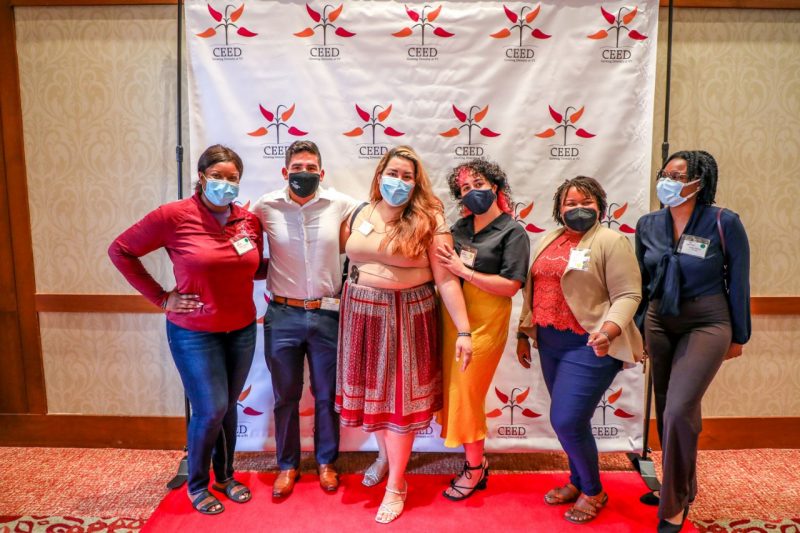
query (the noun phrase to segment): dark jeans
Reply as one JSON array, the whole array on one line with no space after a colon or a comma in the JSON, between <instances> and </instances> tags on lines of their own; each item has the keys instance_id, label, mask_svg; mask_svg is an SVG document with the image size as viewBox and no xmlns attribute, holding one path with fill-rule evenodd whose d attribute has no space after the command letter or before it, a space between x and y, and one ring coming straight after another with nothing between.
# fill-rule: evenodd
<instances>
[{"instance_id":1,"label":"dark jeans","mask_svg":"<svg viewBox=\"0 0 800 533\"><path fill-rule=\"evenodd\" d=\"M256 322L239 330L228 332L205 332L188 330L167 321L167 336L172 355L191 406L192 413L187 433L188 453L188 493L194 494L208 488L209 481L209 463L212 462L216 482L228 481L233 475L233 461L236 442L237 416L237 401L245 383L253 358L256 336Z\"/></svg>"},{"instance_id":2,"label":"dark jeans","mask_svg":"<svg viewBox=\"0 0 800 533\"><path fill-rule=\"evenodd\" d=\"M622 367L622 362L609 356L597 357L591 347L586 346L588 334L581 335L568 331L561 331L554 328L538 326L537 331L538 348L544 380L551 398L550 417L551 424L569 460L570 482L588 496L598 495L603 490L600 480L598 450L592 431L591 420L604 392L608 389L616 375Z\"/></svg>"},{"instance_id":3,"label":"dark jeans","mask_svg":"<svg viewBox=\"0 0 800 533\"><path fill-rule=\"evenodd\" d=\"M339 312L323 310L307 310L280 304L270 303L264 320L265 350L266 363L271 375L275 403L274 408L277 462L281 470L299 468L300 456L299 403L303 393L304 360L308 357L312 394L315 400L314 429L314 445L317 464L331 464L337 459L339 446L339 425L338 414L334 410Z\"/></svg>"},{"instance_id":4,"label":"dark jeans","mask_svg":"<svg viewBox=\"0 0 800 533\"><path fill-rule=\"evenodd\" d=\"M663 479L660 493L659 518L669 518L681 512L697 496L696 461L699 435L702 429L701 406L702 397L722 364L732 339L729 310L726 295L718 294L681 302L679 317L661 316L657 313L658 301L650 302L645 321L645 341L650 358L655 397L657 427L662 448Z\"/></svg>"}]
</instances>

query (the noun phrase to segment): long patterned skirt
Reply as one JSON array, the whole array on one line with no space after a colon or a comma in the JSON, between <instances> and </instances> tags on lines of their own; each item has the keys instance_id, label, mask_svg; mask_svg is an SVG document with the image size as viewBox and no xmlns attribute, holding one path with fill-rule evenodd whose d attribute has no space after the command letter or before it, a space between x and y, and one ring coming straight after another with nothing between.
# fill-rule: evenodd
<instances>
[{"instance_id":1,"label":"long patterned skirt","mask_svg":"<svg viewBox=\"0 0 800 533\"><path fill-rule=\"evenodd\" d=\"M441 436L445 439L444 446L453 447L486 439L487 429L485 410L485 398L506 345L511 309L511 298L490 294L465 281L463 289L472 335L473 357L466 371L462 372L460 362L455 361L455 345L458 332L443 306L441 311L443 326L442 338L444 375L444 408L437 415L437 421L442 427Z\"/></svg>"},{"instance_id":2,"label":"long patterned skirt","mask_svg":"<svg viewBox=\"0 0 800 533\"><path fill-rule=\"evenodd\" d=\"M335 408L340 414L341 425L351 427L362 426L368 432L385 429L401 433L416 431L428 427L433 415L442 405L441 363L440 359L437 302L432 283L401 290L381 289L355 284L347 281L343 292L340 324Z\"/></svg>"}]
</instances>

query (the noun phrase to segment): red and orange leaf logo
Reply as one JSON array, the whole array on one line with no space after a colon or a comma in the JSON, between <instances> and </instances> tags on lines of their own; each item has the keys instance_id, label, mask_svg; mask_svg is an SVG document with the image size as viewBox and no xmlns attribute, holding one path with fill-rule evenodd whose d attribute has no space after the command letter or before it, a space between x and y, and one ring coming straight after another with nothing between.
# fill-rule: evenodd
<instances>
[{"instance_id":1,"label":"red and orange leaf logo","mask_svg":"<svg viewBox=\"0 0 800 533\"><path fill-rule=\"evenodd\" d=\"M529 204L525 205L524 202L518 202L514 203L514 219L524 227L528 231L534 233L541 233L545 230L531 223L526 223L524 219L530 215L534 207L534 203L532 200Z\"/></svg>"},{"instance_id":2,"label":"red and orange leaf logo","mask_svg":"<svg viewBox=\"0 0 800 533\"><path fill-rule=\"evenodd\" d=\"M393 137L398 137L405 134L391 127L385 126L382 122L388 118L392 111L392 104L385 108L379 105L373 106L371 114L355 104L356 112L364 123L361 127L356 127L342 134L349 137L358 137L364 134L366 129L371 129L372 144L376 144L376 131L378 127L382 128L384 134Z\"/></svg>"},{"instance_id":3,"label":"red and orange leaf logo","mask_svg":"<svg viewBox=\"0 0 800 533\"><path fill-rule=\"evenodd\" d=\"M623 233L630 234L635 233L635 229L627 224L618 222L627 210L628 206L627 202L621 205L617 203L611 203L608 207L601 220L601 223L606 224L608 227L613 229L614 226L618 226L619 231Z\"/></svg>"},{"instance_id":4,"label":"red and orange leaf logo","mask_svg":"<svg viewBox=\"0 0 800 533\"><path fill-rule=\"evenodd\" d=\"M567 145L567 134L570 129L575 130L575 135L582 138L591 138L596 135L589 132L582 128L578 128L574 125L583 115L585 107L577 109L571 106L567 107L564 113L559 113L551 106L547 106L551 117L558 125L547 129L534 135L540 138L549 138L555 136L558 129L563 129L563 145Z\"/></svg>"},{"instance_id":5,"label":"red and orange leaf logo","mask_svg":"<svg viewBox=\"0 0 800 533\"><path fill-rule=\"evenodd\" d=\"M327 46L327 32L329 28L334 29L334 33L339 37L348 38L357 35L343 27L334 24L341 14L343 9L343 3L336 7L327 3L323 8L321 12L312 8L306 3L306 10L311 19L317 24L311 27L307 27L299 32L293 34L296 36L303 38L315 35L315 30L321 28L323 35L323 46ZM330 7L331 11L327 11Z\"/></svg>"},{"instance_id":6,"label":"red and orange leaf logo","mask_svg":"<svg viewBox=\"0 0 800 533\"><path fill-rule=\"evenodd\" d=\"M610 396L606 397L610 388L604 393L603 398L596 408L601 410L602 414L602 425L606 425L606 411L611 409L613 415L619 418L633 418L635 415L629 413L621 408L617 408L613 404L621 397L623 390L621 386L617 391L612 392Z\"/></svg>"},{"instance_id":7,"label":"red and orange leaf logo","mask_svg":"<svg viewBox=\"0 0 800 533\"><path fill-rule=\"evenodd\" d=\"M248 397L252 389L252 384L245 389L238 397L237 406L244 408L243 409L243 413L247 415L254 416L258 416L264 413L256 410L249 406L245 407L242 402Z\"/></svg>"},{"instance_id":8,"label":"red and orange leaf logo","mask_svg":"<svg viewBox=\"0 0 800 533\"><path fill-rule=\"evenodd\" d=\"M308 132L299 129L293 126L289 126L287 123L292 116L295 110L295 103L288 108L282 104L277 106L274 112L269 110L263 106L259 104L259 110L261 114L267 121L267 126L263 126L247 134L254 137L266 136L269 132L270 128L274 127L276 135L276 144L280 144L280 129L282 126L288 128L287 133L294 136L306 136Z\"/></svg>"},{"instance_id":9,"label":"red and orange leaf logo","mask_svg":"<svg viewBox=\"0 0 800 533\"><path fill-rule=\"evenodd\" d=\"M207 4L208 11L214 21L218 23L195 35L202 38L209 38L215 36L219 28L224 28L225 42L226 47L229 43L229 29L235 28L237 34L243 37L253 37L259 34L250 31L245 27L236 24L244 10L244 3L231 11L230 10L236 6L228 4L222 12L218 11L211 6L211 4Z\"/></svg>"},{"instance_id":10,"label":"red and orange leaf logo","mask_svg":"<svg viewBox=\"0 0 800 533\"><path fill-rule=\"evenodd\" d=\"M430 28L435 36L443 38L448 38L455 35L440 26L435 26L433 23L438 17L442 9L441 5L430 11L426 12L431 6L425 5L420 12L405 6L406 13L409 18L415 24L403 28L396 32L392 33L393 37L404 38L413 35L415 28L421 28L421 45L425 46L425 34L426 28Z\"/></svg>"},{"instance_id":11,"label":"red and orange leaf logo","mask_svg":"<svg viewBox=\"0 0 800 533\"><path fill-rule=\"evenodd\" d=\"M616 15L607 11L601 6L601 14L610 25L607 29L602 29L593 34L587 36L589 39L600 40L607 38L610 31L615 32L616 43L615 47L619 47L620 32L623 30L627 31L627 36L634 40L644 40L648 38L636 30L632 30L628 26L634 19L639 11L637 5L632 9L623 6L618 10Z\"/></svg>"},{"instance_id":12,"label":"red and orange leaf logo","mask_svg":"<svg viewBox=\"0 0 800 533\"><path fill-rule=\"evenodd\" d=\"M534 10L528 6L523 6L518 13L511 10L507 6L502 5L507 19L513 24L490 35L492 37L498 39L503 39L512 35L512 31L518 31L519 46L522 47L522 41L525 30L530 30L533 37L537 39L549 39L552 35L547 34L538 28L534 28L530 25L540 13L541 6L539 4Z\"/></svg>"},{"instance_id":13,"label":"red and orange leaf logo","mask_svg":"<svg viewBox=\"0 0 800 533\"><path fill-rule=\"evenodd\" d=\"M514 424L513 418L515 409L519 409L522 415L528 418L536 418L542 415L535 412L528 408L524 408L520 405L528 396L530 391L530 387L524 389L518 388L512 389L510 394L506 394L495 386L495 393L499 400L505 405L501 408L495 409L485 414L489 418L496 418L502 415L503 410L509 409L510 415L510 425Z\"/></svg>"},{"instance_id":14,"label":"red and orange leaf logo","mask_svg":"<svg viewBox=\"0 0 800 533\"><path fill-rule=\"evenodd\" d=\"M452 109L455 116L462 124L439 134L444 137L455 137L459 135L462 128L467 128L468 136L468 144L471 145L472 135L472 129L477 128L479 134L485 137L498 137L500 134L486 127L481 127L480 122L484 119L488 112L489 106L487 105L482 108L479 106L471 106L468 114L462 111L453 104Z\"/></svg>"}]
</instances>

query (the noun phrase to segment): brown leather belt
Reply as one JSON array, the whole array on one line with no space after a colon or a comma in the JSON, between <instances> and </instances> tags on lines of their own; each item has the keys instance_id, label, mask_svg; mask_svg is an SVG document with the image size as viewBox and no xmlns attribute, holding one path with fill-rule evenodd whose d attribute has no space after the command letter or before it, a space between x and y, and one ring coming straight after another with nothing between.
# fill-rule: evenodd
<instances>
[{"instance_id":1,"label":"brown leather belt","mask_svg":"<svg viewBox=\"0 0 800 533\"><path fill-rule=\"evenodd\" d=\"M320 309L322 301L321 299L298 299L282 297L282 296L273 295L270 300L278 304L310 310Z\"/></svg>"}]
</instances>

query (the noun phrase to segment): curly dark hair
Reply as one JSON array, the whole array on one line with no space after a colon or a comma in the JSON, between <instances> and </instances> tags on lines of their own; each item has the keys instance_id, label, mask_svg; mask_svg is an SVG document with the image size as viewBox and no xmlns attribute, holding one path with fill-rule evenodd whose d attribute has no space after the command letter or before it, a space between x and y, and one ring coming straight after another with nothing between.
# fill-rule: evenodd
<instances>
[{"instance_id":1,"label":"curly dark hair","mask_svg":"<svg viewBox=\"0 0 800 533\"><path fill-rule=\"evenodd\" d=\"M447 182L449 186L452 198L458 201L462 211L464 208L461 200L462 198L458 178L464 170L468 170L475 174L478 174L482 176L493 185L497 187L498 205L504 212L513 214L513 206L510 187L505 173L497 163L481 158L475 158L454 168L447 177Z\"/></svg>"},{"instance_id":2,"label":"curly dark hair","mask_svg":"<svg viewBox=\"0 0 800 533\"><path fill-rule=\"evenodd\" d=\"M569 189L573 187L584 194L594 198L598 204L599 214L601 218L605 215L607 207L607 199L606 192L597 180L591 177L582 176L578 176L574 178L565 180L558 188L554 194L553 219L560 225L564 226L564 221L562 217L560 208Z\"/></svg>"},{"instance_id":3,"label":"curly dark hair","mask_svg":"<svg viewBox=\"0 0 800 533\"><path fill-rule=\"evenodd\" d=\"M671 161L675 159L682 159L686 161L687 165L687 175L691 180L700 179L701 187L697 194L697 202L701 204L710 205L715 204L715 197L718 178L718 166L713 156L706 151L698 150L690 151L678 151L669 156L660 170L658 176L663 171L665 166Z\"/></svg>"}]
</instances>

